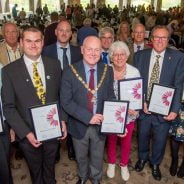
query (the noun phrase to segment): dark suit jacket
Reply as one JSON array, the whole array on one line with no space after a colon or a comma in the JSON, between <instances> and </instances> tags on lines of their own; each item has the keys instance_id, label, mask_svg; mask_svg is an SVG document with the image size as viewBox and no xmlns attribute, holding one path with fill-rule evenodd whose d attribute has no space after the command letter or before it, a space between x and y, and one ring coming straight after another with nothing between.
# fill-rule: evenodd
<instances>
[{"instance_id":1,"label":"dark suit jacket","mask_svg":"<svg viewBox=\"0 0 184 184\"><path fill-rule=\"evenodd\" d=\"M43 49L43 53L42 54L49 57L56 59L58 59L57 48L57 47L56 43L53 44L48 46ZM76 46L70 45L71 60L71 64L72 64L82 59L82 56L80 48Z\"/></svg>"},{"instance_id":2,"label":"dark suit jacket","mask_svg":"<svg viewBox=\"0 0 184 184\"><path fill-rule=\"evenodd\" d=\"M28 72L25 64L23 58L20 59L6 66L2 70L2 85L3 83L2 92L2 97L4 108L4 113L7 121L14 130L19 139L23 139L29 132L33 131L33 126L29 110L30 107L38 105L42 105L36 93L36 90L33 85L32 81ZM52 59L46 57L42 57L43 62L45 71L46 89L46 103L49 103L59 101L59 97L61 82L61 72L60 61Z\"/></svg>"},{"instance_id":3,"label":"dark suit jacket","mask_svg":"<svg viewBox=\"0 0 184 184\"><path fill-rule=\"evenodd\" d=\"M44 34L44 46L47 46L53 44L57 41L57 38L55 34L55 29L57 28L58 22L55 22L51 24L46 27Z\"/></svg>"},{"instance_id":4,"label":"dark suit jacket","mask_svg":"<svg viewBox=\"0 0 184 184\"><path fill-rule=\"evenodd\" d=\"M171 109L171 112L176 112L177 114L180 108L180 105L182 90L184 79L184 54L179 51L168 48L167 48L165 53L161 72L159 84L175 87L176 88L176 92L174 97L173 102ZM136 66L139 70L141 75L144 79L144 92L146 96L147 94L149 71L150 60L152 49L148 49L137 52L135 55L133 61L135 68Z\"/></svg>"},{"instance_id":5,"label":"dark suit jacket","mask_svg":"<svg viewBox=\"0 0 184 184\"><path fill-rule=\"evenodd\" d=\"M84 137L86 131L90 121L93 115L92 113L88 111L87 104L88 106L87 94L87 90L76 77L73 73L70 67L67 67L63 72L62 78L62 82L61 95L62 105L65 111L69 114L68 121L68 132L73 136L76 138L80 139ZM105 78L100 88L97 93L97 113L101 113L102 115L103 105L103 101L106 100L114 98L113 83L113 73L112 68L108 65L108 70ZM79 61L73 65L81 77L85 80L86 80L85 71L83 61ZM101 78L105 66L102 62L98 62L97 67L97 84Z\"/></svg>"}]
</instances>

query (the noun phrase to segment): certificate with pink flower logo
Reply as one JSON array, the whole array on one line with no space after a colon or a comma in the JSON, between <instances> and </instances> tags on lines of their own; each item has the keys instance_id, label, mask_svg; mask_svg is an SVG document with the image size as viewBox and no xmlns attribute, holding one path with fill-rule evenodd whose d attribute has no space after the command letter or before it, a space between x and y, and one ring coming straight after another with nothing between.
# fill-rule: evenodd
<instances>
[{"instance_id":1,"label":"certificate with pink flower logo","mask_svg":"<svg viewBox=\"0 0 184 184\"><path fill-rule=\"evenodd\" d=\"M169 114L171 105L172 105L172 101L174 96L175 90L175 88L170 87L158 84L153 84L152 90L151 93L150 100L148 106L148 111L151 112L158 114L160 114L166 116Z\"/></svg>"},{"instance_id":2,"label":"certificate with pink flower logo","mask_svg":"<svg viewBox=\"0 0 184 184\"><path fill-rule=\"evenodd\" d=\"M59 121L58 107L57 103L51 103L53 104L48 104L43 106L39 106L31 108L30 109L31 114L35 131L35 134L38 141L44 141L57 138L62 136L60 120Z\"/></svg>"},{"instance_id":3,"label":"certificate with pink flower logo","mask_svg":"<svg viewBox=\"0 0 184 184\"><path fill-rule=\"evenodd\" d=\"M123 100L128 101L130 102L129 107L130 109L137 110L141 110L143 107L143 79L141 78L130 78L132 79L127 79L118 81L118 88L119 96L119 100Z\"/></svg>"},{"instance_id":4,"label":"certificate with pink flower logo","mask_svg":"<svg viewBox=\"0 0 184 184\"><path fill-rule=\"evenodd\" d=\"M125 130L125 127L127 118L127 114L129 106L129 102L127 101L104 101L104 105L103 112L104 119L101 126L101 132L104 133L122 134L124 134Z\"/></svg>"}]
</instances>

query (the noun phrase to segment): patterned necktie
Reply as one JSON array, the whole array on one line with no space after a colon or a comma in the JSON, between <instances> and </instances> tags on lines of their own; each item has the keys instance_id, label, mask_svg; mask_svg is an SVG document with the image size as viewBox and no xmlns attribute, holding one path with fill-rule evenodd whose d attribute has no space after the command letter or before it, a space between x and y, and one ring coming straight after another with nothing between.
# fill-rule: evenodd
<instances>
[{"instance_id":1,"label":"patterned necktie","mask_svg":"<svg viewBox=\"0 0 184 184\"><path fill-rule=\"evenodd\" d=\"M141 50L141 46L139 45L137 45L137 52Z\"/></svg>"},{"instance_id":2,"label":"patterned necktie","mask_svg":"<svg viewBox=\"0 0 184 184\"><path fill-rule=\"evenodd\" d=\"M61 47L61 48L63 51L63 69L69 65L68 58L66 54L67 50L67 48L65 48Z\"/></svg>"},{"instance_id":3,"label":"patterned necktie","mask_svg":"<svg viewBox=\"0 0 184 184\"><path fill-rule=\"evenodd\" d=\"M108 53L106 52L102 52L103 57L102 60L104 64L108 64L108 60L107 57Z\"/></svg>"},{"instance_id":4,"label":"patterned necktie","mask_svg":"<svg viewBox=\"0 0 184 184\"><path fill-rule=\"evenodd\" d=\"M93 99L94 97L92 93L88 92L87 96L88 98L88 110L92 113L93 113L93 109L94 101ZM90 69L90 75L89 84L89 88L93 90L94 88L94 73L95 69Z\"/></svg>"},{"instance_id":5,"label":"patterned necktie","mask_svg":"<svg viewBox=\"0 0 184 184\"><path fill-rule=\"evenodd\" d=\"M147 100L149 100L152 87L153 83L159 83L160 69L159 63L159 59L161 56L160 55L156 55L156 61L153 67L151 74L149 83L147 96Z\"/></svg>"},{"instance_id":6,"label":"patterned necktie","mask_svg":"<svg viewBox=\"0 0 184 184\"><path fill-rule=\"evenodd\" d=\"M41 78L38 72L37 67L38 62L34 62L33 65L33 83L36 90L36 91L38 97L42 103L43 104L45 104L46 100L46 94Z\"/></svg>"}]
</instances>

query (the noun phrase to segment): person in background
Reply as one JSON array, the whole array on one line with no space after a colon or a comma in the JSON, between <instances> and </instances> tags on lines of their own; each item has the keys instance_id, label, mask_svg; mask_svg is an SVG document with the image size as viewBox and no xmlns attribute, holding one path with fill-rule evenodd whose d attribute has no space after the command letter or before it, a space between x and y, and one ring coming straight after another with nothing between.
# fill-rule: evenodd
<instances>
[{"instance_id":1,"label":"person in background","mask_svg":"<svg viewBox=\"0 0 184 184\"><path fill-rule=\"evenodd\" d=\"M128 63L132 65L133 63L133 59L134 53L135 53L141 50L149 48L151 48L147 46L145 40L145 26L143 24L139 23L135 25L132 31L132 35L133 43L131 44L129 44L130 54L128 61Z\"/></svg>"},{"instance_id":2,"label":"person in background","mask_svg":"<svg viewBox=\"0 0 184 184\"><path fill-rule=\"evenodd\" d=\"M56 42L57 40L57 38L55 34L55 30L57 27L59 18L57 17L59 17L57 12L52 12L50 16L51 22L52 23L45 28L44 37L44 46L47 46L52 44Z\"/></svg>"},{"instance_id":3,"label":"person in background","mask_svg":"<svg viewBox=\"0 0 184 184\"><path fill-rule=\"evenodd\" d=\"M80 28L77 33L77 42L80 47L83 43L83 40L88 36L98 36L97 30L95 28L91 27L92 22L90 18L86 18L83 22L83 27Z\"/></svg>"},{"instance_id":4,"label":"person in background","mask_svg":"<svg viewBox=\"0 0 184 184\"><path fill-rule=\"evenodd\" d=\"M12 9L12 15L15 21L16 21L17 17L18 11L16 8L18 7L18 4L15 4Z\"/></svg>"},{"instance_id":5,"label":"person in background","mask_svg":"<svg viewBox=\"0 0 184 184\"><path fill-rule=\"evenodd\" d=\"M105 28L101 28L99 32L99 37L101 41L102 47L102 62L105 64L109 64L109 66L111 62L110 61L109 54L108 56L109 49L114 40L114 30L110 27L103 27Z\"/></svg>"},{"instance_id":6,"label":"person in background","mask_svg":"<svg viewBox=\"0 0 184 184\"><path fill-rule=\"evenodd\" d=\"M119 26L117 33L117 40L122 41L123 41L128 45L132 42L131 37L129 23L126 21L122 21Z\"/></svg>"},{"instance_id":7,"label":"person in background","mask_svg":"<svg viewBox=\"0 0 184 184\"><path fill-rule=\"evenodd\" d=\"M2 28L2 32L4 39L5 40L1 43L0 44L0 61L4 66L20 58L22 54L18 40L19 36L19 31L15 23L8 22L4 24Z\"/></svg>"},{"instance_id":8,"label":"person in background","mask_svg":"<svg viewBox=\"0 0 184 184\"><path fill-rule=\"evenodd\" d=\"M174 121L172 123L171 127L169 131L171 135L171 156L172 160L169 171L170 171L171 176L175 176L177 173L177 177L181 178L184 177L184 101L181 105L181 108L179 113L179 117ZM181 147L183 154L182 161L180 166L178 170L179 157L178 159L179 149Z\"/></svg>"},{"instance_id":9,"label":"person in background","mask_svg":"<svg viewBox=\"0 0 184 184\"><path fill-rule=\"evenodd\" d=\"M58 59L60 62L62 70L63 70L71 64L72 64L82 59L82 57L81 52L79 47L71 45L70 42L70 41L72 34L71 26L67 19L59 22L55 30L55 34L57 38L57 42L48 46L43 49L43 55L56 59ZM75 154L73 146L72 138L70 134L68 134L67 138L68 158L71 160L75 160ZM56 160L59 160L59 152L57 157L58 159Z\"/></svg>"},{"instance_id":10,"label":"person in background","mask_svg":"<svg viewBox=\"0 0 184 184\"><path fill-rule=\"evenodd\" d=\"M130 176L128 169L128 165L130 153L132 136L133 130L135 125L135 121L138 116L138 112L132 109L129 109L128 113L128 117L126 127L126 135L120 136L112 134L108 135L107 138L107 151L108 161L107 176L112 179L115 175L116 157L117 143L119 137L120 140L120 163L119 165L121 169L121 176L124 181L128 180ZM116 99L118 99L118 80L140 77L140 74L138 70L134 67L126 63L128 59L130 52L128 47L125 42L119 41L113 42L109 50L109 55L112 62L112 65L114 73L114 92L116 96Z\"/></svg>"}]
</instances>

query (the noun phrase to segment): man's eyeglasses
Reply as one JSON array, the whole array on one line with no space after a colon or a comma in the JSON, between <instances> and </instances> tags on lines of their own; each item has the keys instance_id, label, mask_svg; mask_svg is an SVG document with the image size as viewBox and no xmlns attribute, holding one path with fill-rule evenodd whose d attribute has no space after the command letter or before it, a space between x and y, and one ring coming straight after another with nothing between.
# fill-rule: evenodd
<instances>
[{"instance_id":1,"label":"man's eyeglasses","mask_svg":"<svg viewBox=\"0 0 184 184\"><path fill-rule=\"evenodd\" d=\"M168 37L165 37L153 36L153 40L156 41L160 41L158 40L164 41L168 41Z\"/></svg>"}]
</instances>

